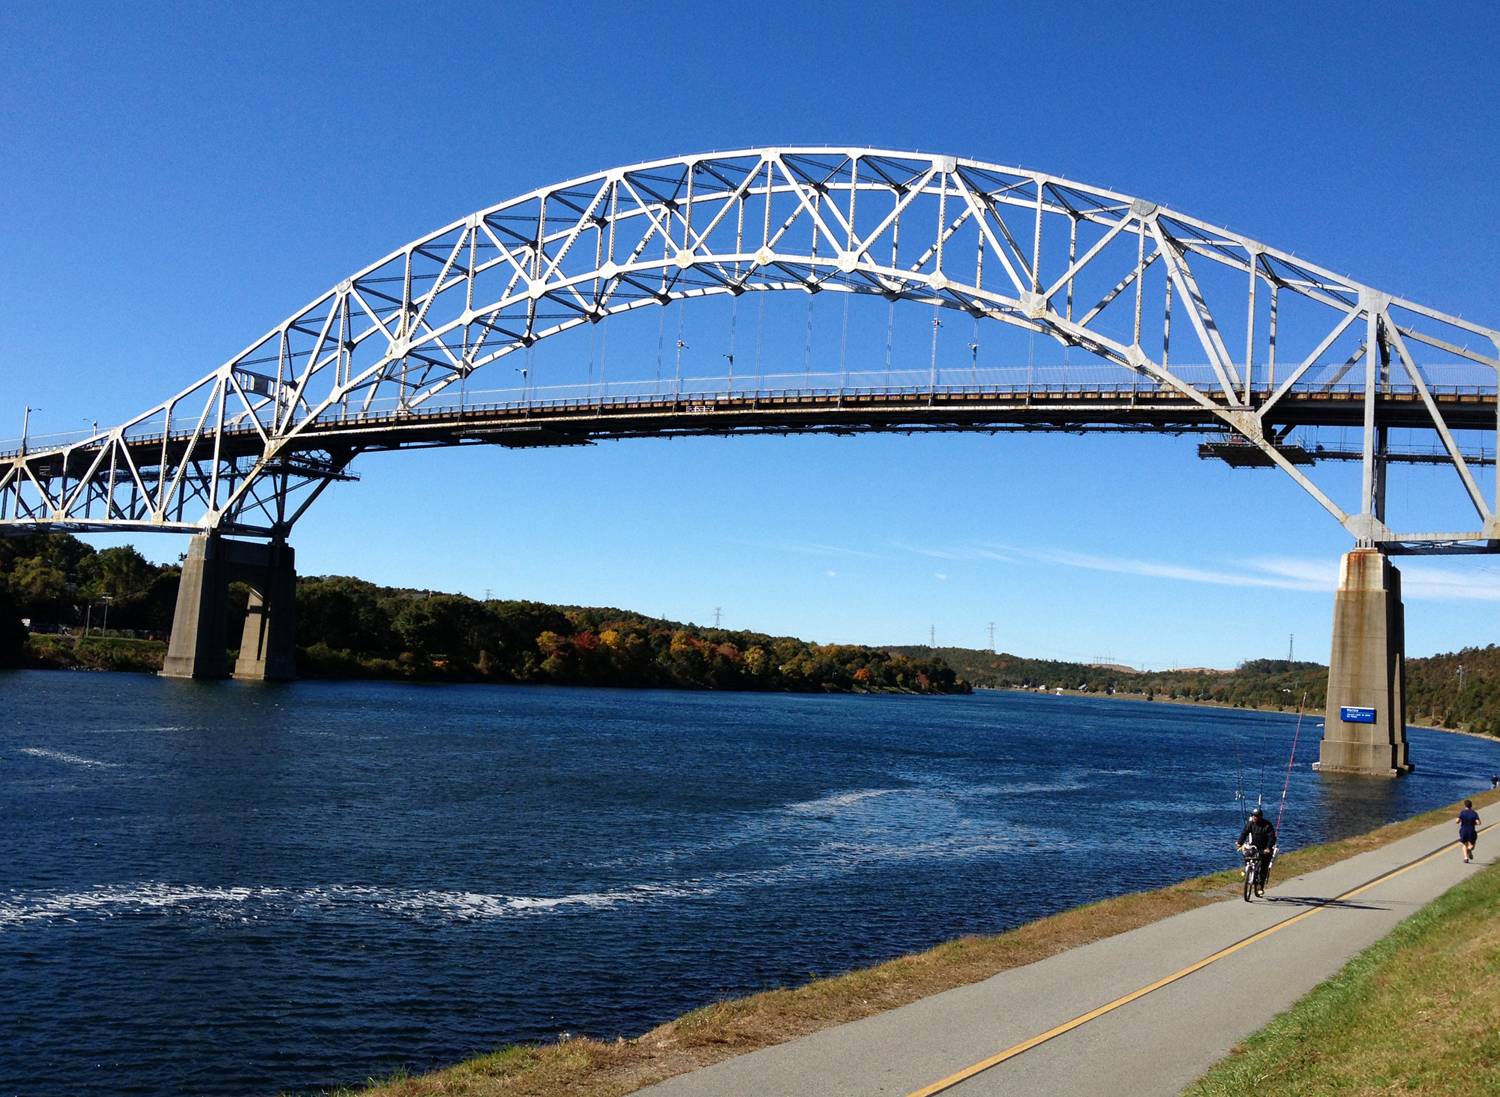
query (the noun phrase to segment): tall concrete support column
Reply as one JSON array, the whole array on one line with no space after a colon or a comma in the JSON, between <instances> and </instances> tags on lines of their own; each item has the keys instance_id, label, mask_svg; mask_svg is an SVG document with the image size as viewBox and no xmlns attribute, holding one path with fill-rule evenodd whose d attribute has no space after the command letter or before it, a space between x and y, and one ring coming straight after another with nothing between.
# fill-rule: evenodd
<instances>
[{"instance_id":1,"label":"tall concrete support column","mask_svg":"<svg viewBox=\"0 0 1500 1097\"><path fill-rule=\"evenodd\" d=\"M295 618L296 584L293 548L284 544L273 543L265 547L265 564L260 570L259 582L252 582L247 615L233 676L238 679L265 680L291 680L296 678L295 655Z\"/></svg>"},{"instance_id":2,"label":"tall concrete support column","mask_svg":"<svg viewBox=\"0 0 1500 1097\"><path fill-rule=\"evenodd\" d=\"M1399 571L1377 549L1359 549L1345 555L1341 560L1340 583L1336 593L1325 727L1317 770L1397 777L1413 769L1408 757L1404 679L1404 613L1401 600Z\"/></svg>"},{"instance_id":3,"label":"tall concrete support column","mask_svg":"<svg viewBox=\"0 0 1500 1097\"><path fill-rule=\"evenodd\" d=\"M295 678L295 581L294 552L289 545L275 543L268 545L230 540L212 532L192 537L182 574L169 647L162 675L189 678L224 678L231 675L227 652L228 585L241 581L250 587L248 611L232 676L251 680L286 680Z\"/></svg>"},{"instance_id":4,"label":"tall concrete support column","mask_svg":"<svg viewBox=\"0 0 1500 1097\"><path fill-rule=\"evenodd\" d=\"M223 678L228 676L227 653L227 588L229 580L224 577L221 556L222 539L216 534L208 533L191 537L181 576L169 646L161 675L188 678Z\"/></svg>"}]
</instances>

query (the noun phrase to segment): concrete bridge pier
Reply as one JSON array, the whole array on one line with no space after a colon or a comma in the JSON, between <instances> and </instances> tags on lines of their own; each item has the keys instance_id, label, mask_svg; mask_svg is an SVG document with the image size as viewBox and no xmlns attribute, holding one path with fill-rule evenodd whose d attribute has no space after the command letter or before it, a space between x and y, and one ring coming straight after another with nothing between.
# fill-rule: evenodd
<instances>
[{"instance_id":1,"label":"concrete bridge pier","mask_svg":"<svg viewBox=\"0 0 1500 1097\"><path fill-rule=\"evenodd\" d=\"M283 543L262 544L231 540L212 532L192 537L180 582L169 649L161 673L165 676L189 678L223 678L231 676L228 660L228 588L233 581L247 584L251 591L238 659L233 668L233 678L253 680L289 680L295 678L295 578L294 549Z\"/></svg>"},{"instance_id":2,"label":"concrete bridge pier","mask_svg":"<svg viewBox=\"0 0 1500 1097\"><path fill-rule=\"evenodd\" d=\"M1378 549L1357 549L1342 557L1339 588L1336 592L1326 714L1320 758L1313 768L1321 771L1396 776L1412 771L1405 734L1406 714L1404 683L1404 621L1399 572Z\"/></svg>"}]
</instances>

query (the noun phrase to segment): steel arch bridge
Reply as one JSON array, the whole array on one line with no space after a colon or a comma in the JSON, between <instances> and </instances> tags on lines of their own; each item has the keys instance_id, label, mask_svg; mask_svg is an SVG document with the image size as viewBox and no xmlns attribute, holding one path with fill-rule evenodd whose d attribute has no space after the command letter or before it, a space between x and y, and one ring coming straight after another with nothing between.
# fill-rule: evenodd
<instances>
[{"instance_id":1,"label":"steel arch bridge","mask_svg":"<svg viewBox=\"0 0 1500 1097\"><path fill-rule=\"evenodd\" d=\"M766 148L655 161L570 180L474 213L403 247L335 286L195 384L120 425L82 438L0 452L0 530L213 532L283 541L308 507L362 452L481 441L509 446L577 444L603 438L764 432L962 430L1148 430L1219 435L1202 450L1237 464L1276 466L1292 477L1363 546L1389 553L1500 552L1495 488L1484 489L1475 471L1495 462L1500 331L1399 298L1159 204L1031 171L951 157L861 148ZM786 290L867 295L954 311L1080 349L1104 372L1099 383L1052 385L1015 369L966 385L888 383L847 373L802 386L751 387L726 383L638 395L531 396L473 405L461 396L474 373L545 340L612 316L697 298ZM1398 459L1449 464L1475 513L1439 530L1405 530L1385 520L1385 467ZM1312 465L1329 456L1361 462L1359 495L1341 504L1312 478ZM1294 427L1323 424L1355 429L1360 445L1334 455L1312 452L1288 438ZM1392 431L1429 432L1437 441L1421 454L1392 445Z\"/></svg>"}]
</instances>

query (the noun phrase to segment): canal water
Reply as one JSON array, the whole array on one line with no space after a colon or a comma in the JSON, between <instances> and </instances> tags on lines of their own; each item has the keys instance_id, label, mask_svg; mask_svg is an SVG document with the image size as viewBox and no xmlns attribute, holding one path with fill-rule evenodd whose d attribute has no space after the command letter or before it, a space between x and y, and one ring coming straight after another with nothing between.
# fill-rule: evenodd
<instances>
[{"instance_id":1,"label":"canal water","mask_svg":"<svg viewBox=\"0 0 1500 1097\"><path fill-rule=\"evenodd\" d=\"M760 695L366 683L188 683L120 674L22 672L0 675L0 1092L40 1097L81 1094L303 1094L564 1032L628 1037L705 1002L859 967L965 933L992 932L1092 899L1231 866L1246 793L1277 810L1297 722L1295 716L1017 693L953 697ZM1308 770L1320 735L1315 718L1304 721L1287 802L1283 846L1298 846L1358 832L1478 790L1500 766L1500 745L1441 732L1412 731L1415 774L1401 781L1322 778Z\"/></svg>"}]
</instances>

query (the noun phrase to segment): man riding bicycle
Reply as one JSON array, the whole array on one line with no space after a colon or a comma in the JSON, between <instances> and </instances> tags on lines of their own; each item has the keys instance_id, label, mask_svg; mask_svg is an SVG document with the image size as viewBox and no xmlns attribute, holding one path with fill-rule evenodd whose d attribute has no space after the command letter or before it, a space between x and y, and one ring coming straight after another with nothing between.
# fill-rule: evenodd
<instances>
[{"instance_id":1,"label":"man riding bicycle","mask_svg":"<svg viewBox=\"0 0 1500 1097\"><path fill-rule=\"evenodd\" d=\"M1258 897L1263 896L1276 846L1277 836L1275 826L1265 818L1262 808L1258 806L1252 810L1235 847L1237 851L1242 851L1247 844L1254 847L1258 863L1254 894Z\"/></svg>"}]
</instances>

